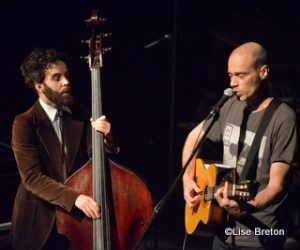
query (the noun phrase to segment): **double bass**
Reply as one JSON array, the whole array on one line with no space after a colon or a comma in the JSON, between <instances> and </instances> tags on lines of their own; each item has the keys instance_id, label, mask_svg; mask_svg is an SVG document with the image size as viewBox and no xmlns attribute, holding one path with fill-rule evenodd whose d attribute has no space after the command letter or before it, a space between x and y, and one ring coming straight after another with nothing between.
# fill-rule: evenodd
<instances>
[{"instance_id":1,"label":"double bass","mask_svg":"<svg viewBox=\"0 0 300 250\"><path fill-rule=\"evenodd\" d=\"M134 173L116 163L111 160L106 160L106 156L103 139L103 134L98 132L93 129L92 134L92 149L93 147L92 159L67 179L65 184L69 187L79 192L92 197L100 205L101 211L101 218L93 221L79 213L69 213L59 207L56 212L58 232L68 238L70 242L70 249L75 250L128 250L134 248L144 233L150 221L150 218L153 212L153 205L151 195L145 183ZM105 19L99 18L96 11L93 11L91 18L85 21L91 29L91 37L89 41L89 65L91 72L92 96L92 120L102 116L101 84L102 50L102 38L106 36L99 31L101 26Z\"/></svg>"}]
</instances>

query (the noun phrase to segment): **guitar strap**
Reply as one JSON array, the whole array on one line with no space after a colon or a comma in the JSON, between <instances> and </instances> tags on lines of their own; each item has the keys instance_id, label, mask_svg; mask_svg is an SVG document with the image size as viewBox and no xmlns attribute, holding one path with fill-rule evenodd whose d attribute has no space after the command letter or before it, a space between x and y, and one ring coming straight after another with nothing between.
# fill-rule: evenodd
<instances>
[{"instance_id":1,"label":"guitar strap","mask_svg":"<svg viewBox=\"0 0 300 250\"><path fill-rule=\"evenodd\" d=\"M274 113L278 106L282 103L279 99L275 98L273 98L273 99L266 109L263 115L257 131L250 149L242 172L240 177L240 181L246 180L250 176L248 175L253 175L253 174L256 169L256 164L253 164L254 159L257 154L259 147L260 146L262 137Z\"/></svg>"}]
</instances>

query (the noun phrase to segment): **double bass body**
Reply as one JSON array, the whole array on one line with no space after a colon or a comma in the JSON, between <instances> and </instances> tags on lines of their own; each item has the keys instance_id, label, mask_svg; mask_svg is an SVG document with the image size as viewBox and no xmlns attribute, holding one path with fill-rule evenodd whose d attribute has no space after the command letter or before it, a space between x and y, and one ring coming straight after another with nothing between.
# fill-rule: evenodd
<instances>
[{"instance_id":1,"label":"double bass body","mask_svg":"<svg viewBox=\"0 0 300 250\"><path fill-rule=\"evenodd\" d=\"M110 226L111 249L116 250L128 250L133 248L143 234L153 212L152 198L148 189L144 182L134 173L110 160L109 162L110 172L109 191L110 195L109 200ZM89 250L93 249L93 228L92 221L80 214L69 214L60 208L57 212L57 221L59 233L65 235L70 240L71 250ZM89 161L88 163L72 175L67 181L67 186L92 197L92 161Z\"/></svg>"}]
</instances>

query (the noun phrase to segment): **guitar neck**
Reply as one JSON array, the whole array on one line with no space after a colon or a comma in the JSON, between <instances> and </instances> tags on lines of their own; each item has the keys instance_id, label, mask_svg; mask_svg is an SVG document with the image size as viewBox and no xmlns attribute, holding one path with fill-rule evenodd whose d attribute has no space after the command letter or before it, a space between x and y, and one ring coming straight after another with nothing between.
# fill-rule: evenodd
<instances>
[{"instance_id":1,"label":"guitar neck","mask_svg":"<svg viewBox=\"0 0 300 250\"><path fill-rule=\"evenodd\" d=\"M204 195L204 199L205 201L209 201L214 199L214 195L219 188L221 188L221 186L217 186L213 187L207 187L205 190ZM235 186L237 185L233 184L229 184L228 189L228 197L235 197L237 195Z\"/></svg>"}]
</instances>

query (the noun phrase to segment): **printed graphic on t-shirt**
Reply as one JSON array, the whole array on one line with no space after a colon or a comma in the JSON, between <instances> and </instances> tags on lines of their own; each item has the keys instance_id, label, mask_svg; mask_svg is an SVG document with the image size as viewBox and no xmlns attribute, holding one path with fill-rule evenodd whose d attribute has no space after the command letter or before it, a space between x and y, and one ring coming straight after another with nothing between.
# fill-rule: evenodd
<instances>
[{"instance_id":1,"label":"printed graphic on t-shirt","mask_svg":"<svg viewBox=\"0 0 300 250\"><path fill-rule=\"evenodd\" d=\"M240 127L236 126L232 124L227 124L225 128L223 137L224 147L224 154L223 163L227 165L233 166L237 166L237 170L238 174L241 174L244 165L246 161L246 158L250 149L252 143L254 139L255 133L248 130L246 132L244 141L241 152L240 153L238 161L236 157L237 154L239 141L240 131ZM264 136L261 143L258 156L259 156L259 163L262 158L265 147L266 137Z\"/></svg>"}]
</instances>

